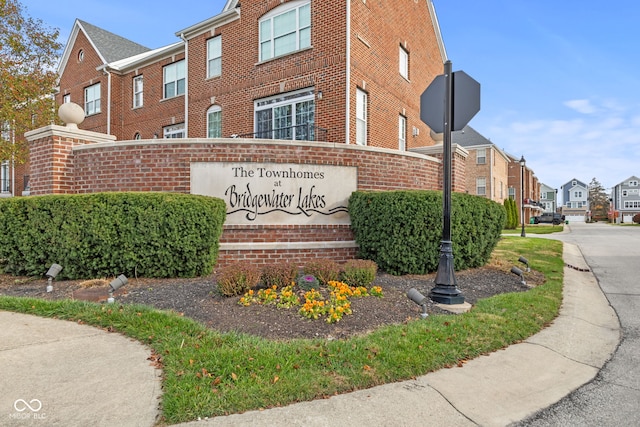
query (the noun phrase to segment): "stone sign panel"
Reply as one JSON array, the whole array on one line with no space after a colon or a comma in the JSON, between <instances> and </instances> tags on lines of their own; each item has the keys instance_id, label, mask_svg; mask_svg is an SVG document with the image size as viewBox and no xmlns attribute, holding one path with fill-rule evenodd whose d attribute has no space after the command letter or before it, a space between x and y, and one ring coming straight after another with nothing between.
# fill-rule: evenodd
<instances>
[{"instance_id":1,"label":"stone sign panel","mask_svg":"<svg viewBox=\"0 0 640 427\"><path fill-rule=\"evenodd\" d=\"M244 224L266 225L271 224L351 224L348 212L348 200L352 192L357 190L357 167L286 163L218 162L197 162L191 164L191 193L216 197L225 201L227 206L227 218L225 224L235 225Z\"/></svg>"}]
</instances>

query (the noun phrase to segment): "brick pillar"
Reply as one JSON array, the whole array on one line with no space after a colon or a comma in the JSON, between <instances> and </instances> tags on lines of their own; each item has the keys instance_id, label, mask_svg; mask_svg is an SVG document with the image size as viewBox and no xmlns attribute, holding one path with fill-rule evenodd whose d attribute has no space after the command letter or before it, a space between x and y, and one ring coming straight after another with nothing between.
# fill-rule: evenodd
<instances>
[{"instance_id":1,"label":"brick pillar","mask_svg":"<svg viewBox=\"0 0 640 427\"><path fill-rule=\"evenodd\" d=\"M75 176L73 168L73 147L81 145L102 142L112 142L116 140L115 136L80 130L76 128L52 125L24 133L29 144L30 182L30 195L57 194L72 194L76 192L74 180Z\"/></svg>"}]
</instances>

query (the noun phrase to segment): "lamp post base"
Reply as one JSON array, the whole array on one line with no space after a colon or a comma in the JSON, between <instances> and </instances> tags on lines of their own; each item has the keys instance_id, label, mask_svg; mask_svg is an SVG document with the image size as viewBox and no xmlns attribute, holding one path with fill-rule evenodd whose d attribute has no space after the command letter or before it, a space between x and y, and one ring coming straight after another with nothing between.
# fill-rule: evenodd
<instances>
[{"instance_id":1,"label":"lamp post base","mask_svg":"<svg viewBox=\"0 0 640 427\"><path fill-rule=\"evenodd\" d=\"M461 291L457 289L457 285L454 272L454 260L452 250L452 241L442 241L441 243L439 264L435 280L435 287L429 292L429 298L435 302L448 305L463 304L465 301Z\"/></svg>"}]
</instances>

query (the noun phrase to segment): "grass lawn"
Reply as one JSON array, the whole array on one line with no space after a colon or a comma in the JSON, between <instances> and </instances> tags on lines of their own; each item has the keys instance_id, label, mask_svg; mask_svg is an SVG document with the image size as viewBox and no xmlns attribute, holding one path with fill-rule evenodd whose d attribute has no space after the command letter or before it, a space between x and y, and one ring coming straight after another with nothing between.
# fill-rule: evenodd
<instances>
[{"instance_id":1,"label":"grass lawn","mask_svg":"<svg viewBox=\"0 0 640 427\"><path fill-rule=\"evenodd\" d=\"M76 321L100 327L112 329L146 344L161 358L164 370L162 407L164 422L170 424L208 417L289 404L410 378L448 367L507 346L533 335L556 317L562 300L563 263L561 242L544 239L522 239L518 237L503 237L493 255L495 260L516 265L519 256L525 256L533 269L543 273L546 278L545 284L525 292L498 295L478 302L470 312L464 314L432 316L401 325L387 326L367 335L344 340L295 340L280 342L244 335L218 333L197 322L173 313L142 306L113 304L105 305L70 300L54 301L0 296L0 309Z\"/></svg>"}]
</instances>

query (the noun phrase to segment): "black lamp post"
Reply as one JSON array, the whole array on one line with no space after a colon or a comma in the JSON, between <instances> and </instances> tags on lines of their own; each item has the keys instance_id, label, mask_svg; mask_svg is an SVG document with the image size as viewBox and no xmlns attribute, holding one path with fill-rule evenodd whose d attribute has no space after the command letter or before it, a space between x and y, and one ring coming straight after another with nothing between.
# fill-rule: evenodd
<instances>
[{"instance_id":1,"label":"black lamp post","mask_svg":"<svg viewBox=\"0 0 640 427\"><path fill-rule=\"evenodd\" d=\"M464 296L457 287L454 271L454 260L451 237L451 202L452 180L451 174L452 152L452 141L451 137L453 117L453 90L452 67L451 61L447 61L444 68L445 74L445 101L443 147L443 227L439 261L437 272L434 281L435 285L428 296L437 303L452 305L464 303Z\"/></svg>"},{"instance_id":2,"label":"black lamp post","mask_svg":"<svg viewBox=\"0 0 640 427\"><path fill-rule=\"evenodd\" d=\"M521 222L522 226L521 231L521 237L526 237L524 221L524 200L525 202L524 193L524 170L526 163L524 156L521 156L521 158L519 162L521 167Z\"/></svg>"}]
</instances>

